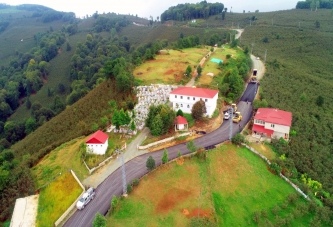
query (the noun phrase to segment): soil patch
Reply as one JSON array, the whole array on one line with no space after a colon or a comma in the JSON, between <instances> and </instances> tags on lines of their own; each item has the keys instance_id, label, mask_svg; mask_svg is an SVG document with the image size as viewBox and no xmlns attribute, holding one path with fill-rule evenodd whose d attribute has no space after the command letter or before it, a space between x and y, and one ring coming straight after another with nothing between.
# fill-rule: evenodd
<instances>
[{"instance_id":1,"label":"soil patch","mask_svg":"<svg viewBox=\"0 0 333 227\"><path fill-rule=\"evenodd\" d=\"M191 191L183 190L185 189L175 188L171 188L163 197L159 202L157 205L156 210L157 213L166 213L172 210L175 206L188 198L192 193Z\"/></svg>"},{"instance_id":2,"label":"soil patch","mask_svg":"<svg viewBox=\"0 0 333 227\"><path fill-rule=\"evenodd\" d=\"M195 208L196 209L192 210L188 215L185 215L190 218L194 217L198 217L198 216L202 218L205 217L205 218L209 218L213 216L213 211L211 210L207 210Z\"/></svg>"}]
</instances>

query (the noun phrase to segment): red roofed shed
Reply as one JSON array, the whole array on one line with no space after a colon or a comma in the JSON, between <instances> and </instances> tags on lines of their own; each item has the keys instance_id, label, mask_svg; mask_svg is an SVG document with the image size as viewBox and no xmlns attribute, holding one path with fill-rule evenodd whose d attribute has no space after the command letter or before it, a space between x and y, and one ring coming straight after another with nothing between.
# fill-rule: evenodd
<instances>
[{"instance_id":1,"label":"red roofed shed","mask_svg":"<svg viewBox=\"0 0 333 227\"><path fill-rule=\"evenodd\" d=\"M174 121L175 125L175 131L184 130L182 131L187 130L188 130L188 123L186 118L181 116L177 116Z\"/></svg>"},{"instance_id":2,"label":"red roofed shed","mask_svg":"<svg viewBox=\"0 0 333 227\"><path fill-rule=\"evenodd\" d=\"M87 139L86 142L87 147L87 151L91 153L103 155L106 151L108 146L108 138L109 136L103 132L99 130L98 130Z\"/></svg>"}]
</instances>

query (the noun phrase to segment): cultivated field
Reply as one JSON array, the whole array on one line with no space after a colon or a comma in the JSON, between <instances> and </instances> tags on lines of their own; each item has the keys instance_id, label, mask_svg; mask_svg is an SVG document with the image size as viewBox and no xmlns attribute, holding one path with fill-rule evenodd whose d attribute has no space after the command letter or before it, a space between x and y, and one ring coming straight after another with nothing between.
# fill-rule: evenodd
<instances>
[{"instance_id":1,"label":"cultivated field","mask_svg":"<svg viewBox=\"0 0 333 227\"><path fill-rule=\"evenodd\" d=\"M256 226L253 216L255 212L265 211L266 215L258 221L263 224L270 222L274 223L279 218L286 218L288 214L294 212L294 207L304 205L305 201L296 196L295 205L286 203L288 195L295 192L293 188L277 176L268 171L266 164L258 157L245 148L237 148L232 145L224 145L214 150L209 152L206 162L194 158L185 160L183 164L174 162L161 167L142 179L139 185L126 199L122 200L114 213L108 219L108 226L188 226L193 221L192 217L206 217L218 226ZM302 216L291 221L292 226L307 224L309 216ZM275 216L271 211L275 206L284 208L279 210Z\"/></svg>"}]
</instances>

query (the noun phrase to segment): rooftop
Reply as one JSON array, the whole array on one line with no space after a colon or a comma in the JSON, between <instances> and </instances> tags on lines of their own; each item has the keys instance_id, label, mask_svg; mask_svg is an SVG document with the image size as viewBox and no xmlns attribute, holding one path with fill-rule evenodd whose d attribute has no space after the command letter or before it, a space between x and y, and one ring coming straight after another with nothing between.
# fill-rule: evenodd
<instances>
[{"instance_id":1,"label":"rooftop","mask_svg":"<svg viewBox=\"0 0 333 227\"><path fill-rule=\"evenodd\" d=\"M107 140L109 136L103 132L99 130L98 130L87 139L86 143L99 144L104 144L106 140Z\"/></svg>"},{"instance_id":2,"label":"rooftop","mask_svg":"<svg viewBox=\"0 0 333 227\"><path fill-rule=\"evenodd\" d=\"M196 97L209 98L214 98L215 96L218 92L218 90L214 90L203 88L182 87L181 87L179 87L175 89L169 94L179 95L192 96Z\"/></svg>"},{"instance_id":3,"label":"rooftop","mask_svg":"<svg viewBox=\"0 0 333 227\"><path fill-rule=\"evenodd\" d=\"M292 113L290 112L285 111L277 109L271 108L259 108L257 111L256 116L255 114L254 119L259 120L261 120L268 123L281 124L279 125L291 126L292 118Z\"/></svg>"}]
</instances>

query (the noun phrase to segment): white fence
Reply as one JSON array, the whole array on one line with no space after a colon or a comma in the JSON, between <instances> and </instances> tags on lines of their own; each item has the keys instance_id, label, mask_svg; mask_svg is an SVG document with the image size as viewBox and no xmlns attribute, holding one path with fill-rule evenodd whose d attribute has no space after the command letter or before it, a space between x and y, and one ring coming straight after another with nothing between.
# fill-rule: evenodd
<instances>
[{"instance_id":1,"label":"white fence","mask_svg":"<svg viewBox=\"0 0 333 227\"><path fill-rule=\"evenodd\" d=\"M281 173L279 174L281 178L282 178L287 182L298 192L302 195L305 199L310 200L310 199L298 186L293 183L286 177ZM263 159L270 165L271 163L266 157L254 149L255 148L250 147L247 145L243 143L241 144L257 155Z\"/></svg>"}]
</instances>

